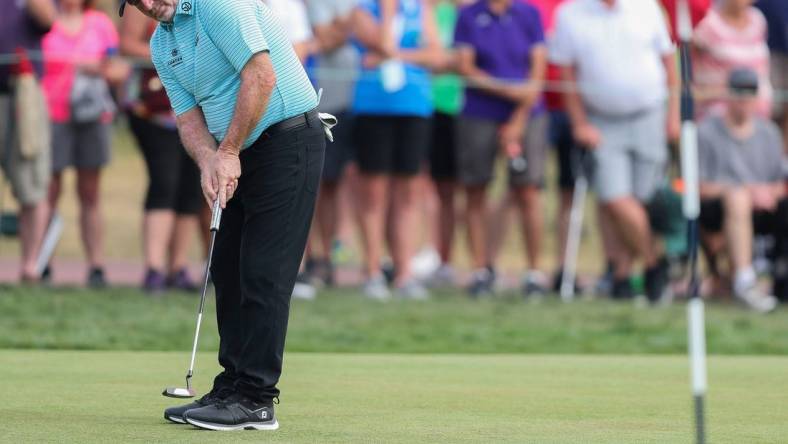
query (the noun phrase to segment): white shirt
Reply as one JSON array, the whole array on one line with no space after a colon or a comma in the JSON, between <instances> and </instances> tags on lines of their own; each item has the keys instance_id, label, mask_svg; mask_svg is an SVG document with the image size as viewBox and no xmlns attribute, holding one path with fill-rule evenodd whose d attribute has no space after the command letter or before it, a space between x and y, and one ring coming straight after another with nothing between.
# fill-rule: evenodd
<instances>
[{"instance_id":1,"label":"white shirt","mask_svg":"<svg viewBox=\"0 0 788 444\"><path fill-rule=\"evenodd\" d=\"M555 33L549 44L550 61L558 65L576 67L580 94L584 103L591 111L616 116L622 116L653 108L664 102L667 97L666 73L661 58L674 52L674 48L669 36L665 16L655 0L617 0L612 8L599 0L572 0L560 6L557 15Z\"/></svg>"},{"instance_id":2,"label":"white shirt","mask_svg":"<svg viewBox=\"0 0 788 444\"><path fill-rule=\"evenodd\" d=\"M292 44L296 44L308 41L313 36L307 13L306 8L302 0L263 0L278 18L285 29Z\"/></svg>"}]
</instances>

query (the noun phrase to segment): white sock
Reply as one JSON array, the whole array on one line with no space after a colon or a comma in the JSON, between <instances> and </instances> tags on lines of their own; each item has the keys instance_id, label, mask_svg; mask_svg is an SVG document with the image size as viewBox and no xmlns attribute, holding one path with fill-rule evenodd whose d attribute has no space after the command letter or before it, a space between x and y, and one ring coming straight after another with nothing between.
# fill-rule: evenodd
<instances>
[{"instance_id":1,"label":"white sock","mask_svg":"<svg viewBox=\"0 0 788 444\"><path fill-rule=\"evenodd\" d=\"M757 276L752 266L749 266L740 270L736 271L733 284L734 290L737 294L741 294L745 292L751 288L755 285L757 280Z\"/></svg>"}]
</instances>

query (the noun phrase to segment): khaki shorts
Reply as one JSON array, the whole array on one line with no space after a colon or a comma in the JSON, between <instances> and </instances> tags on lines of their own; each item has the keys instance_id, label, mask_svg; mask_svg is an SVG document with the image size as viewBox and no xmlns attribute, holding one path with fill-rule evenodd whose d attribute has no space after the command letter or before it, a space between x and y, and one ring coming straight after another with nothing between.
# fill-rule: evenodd
<instances>
[{"instance_id":1,"label":"khaki shorts","mask_svg":"<svg viewBox=\"0 0 788 444\"><path fill-rule=\"evenodd\" d=\"M665 182L669 155L667 146L666 129L666 113L662 106L630 116L612 117L589 113L589 121L601 132L602 138L600 146L593 151L596 164L594 184L599 201L605 203L625 197L634 197L642 203L648 203L657 191Z\"/></svg>"},{"instance_id":2,"label":"khaki shorts","mask_svg":"<svg viewBox=\"0 0 788 444\"><path fill-rule=\"evenodd\" d=\"M18 143L17 134L15 130L15 114L13 108L13 97L9 95L0 95L0 163L4 174L11 186L13 195L21 205L26 206L34 205L46 199L51 173L51 154L49 150L42 150L35 158L28 159L22 158Z\"/></svg>"},{"instance_id":3,"label":"khaki shorts","mask_svg":"<svg viewBox=\"0 0 788 444\"><path fill-rule=\"evenodd\" d=\"M771 69L771 81L775 93L773 109L773 116L777 118L781 117L788 109L788 55L772 52L770 63Z\"/></svg>"}]
</instances>

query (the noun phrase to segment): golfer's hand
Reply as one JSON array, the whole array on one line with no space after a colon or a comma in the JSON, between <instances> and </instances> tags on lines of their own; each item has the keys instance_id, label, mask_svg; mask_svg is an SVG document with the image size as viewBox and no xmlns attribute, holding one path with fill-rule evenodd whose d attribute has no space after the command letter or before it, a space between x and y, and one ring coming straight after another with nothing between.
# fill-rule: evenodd
<instances>
[{"instance_id":1,"label":"golfer's hand","mask_svg":"<svg viewBox=\"0 0 788 444\"><path fill-rule=\"evenodd\" d=\"M238 153L234 151L220 147L216 152L212 153L201 167L201 183L204 195L210 206L218 199L220 203L221 208L225 208L227 203L233 196L238 186L238 181L241 175L241 168Z\"/></svg>"},{"instance_id":2,"label":"golfer's hand","mask_svg":"<svg viewBox=\"0 0 788 444\"><path fill-rule=\"evenodd\" d=\"M573 136L576 143L585 148L592 150L597 148L601 142L602 138L601 134L597 128L590 124L586 123L584 124L578 125L573 128Z\"/></svg>"}]
</instances>

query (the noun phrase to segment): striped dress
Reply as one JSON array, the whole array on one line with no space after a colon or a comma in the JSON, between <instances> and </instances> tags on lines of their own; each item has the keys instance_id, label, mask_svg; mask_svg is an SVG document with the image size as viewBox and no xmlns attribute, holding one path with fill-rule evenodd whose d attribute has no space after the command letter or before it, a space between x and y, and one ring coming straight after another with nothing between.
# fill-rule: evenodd
<instances>
[{"instance_id":1,"label":"striped dress","mask_svg":"<svg viewBox=\"0 0 788 444\"><path fill-rule=\"evenodd\" d=\"M737 68L749 68L756 72L760 79L757 113L767 119L770 115L773 93L770 81L769 54L767 43L767 26L765 18L759 10L751 7L748 11L748 25L740 29L727 24L716 9L712 9L696 28L694 42L698 48L694 57L694 81L705 97L699 97L698 117L721 113L725 108L725 96L727 92L727 80L731 71Z\"/></svg>"}]
</instances>

